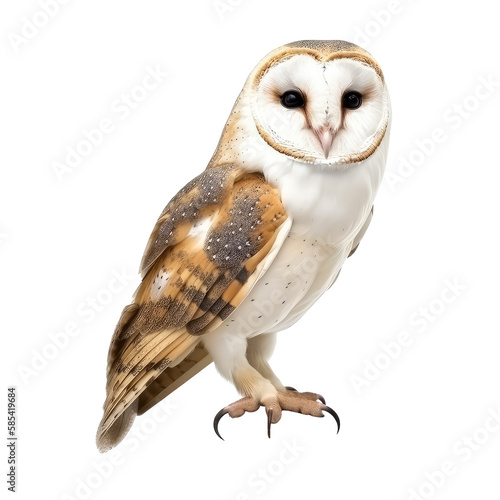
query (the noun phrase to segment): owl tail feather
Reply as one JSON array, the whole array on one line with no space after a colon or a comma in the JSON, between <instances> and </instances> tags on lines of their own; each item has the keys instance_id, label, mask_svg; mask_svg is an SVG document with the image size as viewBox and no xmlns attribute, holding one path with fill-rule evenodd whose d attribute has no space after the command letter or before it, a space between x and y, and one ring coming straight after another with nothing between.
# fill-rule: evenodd
<instances>
[{"instance_id":1,"label":"owl tail feather","mask_svg":"<svg viewBox=\"0 0 500 500\"><path fill-rule=\"evenodd\" d=\"M135 400L116 420L104 433L99 432L103 423L102 421L96 438L97 449L102 453L105 453L120 443L131 428L137 414L138 406L138 400Z\"/></svg>"}]
</instances>

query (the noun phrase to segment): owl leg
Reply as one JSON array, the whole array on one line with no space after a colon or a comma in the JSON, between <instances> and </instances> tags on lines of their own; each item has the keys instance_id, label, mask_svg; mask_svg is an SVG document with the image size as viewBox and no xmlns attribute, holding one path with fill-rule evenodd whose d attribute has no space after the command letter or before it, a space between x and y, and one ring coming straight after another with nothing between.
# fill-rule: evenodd
<instances>
[{"instance_id":1,"label":"owl leg","mask_svg":"<svg viewBox=\"0 0 500 500\"><path fill-rule=\"evenodd\" d=\"M248 340L247 354L247 358L250 364L266 378L271 381L278 391L278 398L281 409L316 416L323 416L322 412L325 408L325 399L319 394L311 392L307 392L299 393L295 388L288 386L284 386L269 365L268 361L273 353L276 344L277 336L276 332L257 336Z\"/></svg>"},{"instance_id":2,"label":"owl leg","mask_svg":"<svg viewBox=\"0 0 500 500\"><path fill-rule=\"evenodd\" d=\"M217 435L222 439L218 431L218 423L225 414L229 414L233 418L241 417L244 413L257 411L261 405L266 408L268 436L270 437L271 424L276 423L281 419L282 409L319 417L323 417L323 410L329 413L336 419L338 426L340 424L337 414L322 402L316 401L322 397L314 393L299 393L290 388L286 388L272 371L266 359L272 352L276 338L261 339L257 342L258 337L248 340L233 333L216 332L208 334L204 342L205 347L211 355L219 372L234 384L241 394L245 397L223 408L216 416L214 420L214 429Z\"/></svg>"},{"instance_id":3,"label":"owl leg","mask_svg":"<svg viewBox=\"0 0 500 500\"><path fill-rule=\"evenodd\" d=\"M283 393L290 391L297 393L296 389L292 387L283 385L271 368L268 362L275 348L277 337L277 333L270 333L257 336L248 340L247 354L247 358L250 364L260 373L266 378L271 381L278 391ZM324 398L320 394L312 393L298 393L306 395L310 399L315 400L319 400L324 404L326 403Z\"/></svg>"},{"instance_id":4,"label":"owl leg","mask_svg":"<svg viewBox=\"0 0 500 500\"><path fill-rule=\"evenodd\" d=\"M263 334L249 339L248 342L246 354L248 361L261 375L270 381L279 392L286 392L287 388L283 384L271 368L268 362L275 348L277 337L277 333L272 333L268 334Z\"/></svg>"},{"instance_id":5,"label":"owl leg","mask_svg":"<svg viewBox=\"0 0 500 500\"><path fill-rule=\"evenodd\" d=\"M215 331L207 334L203 340L204 346L210 354L220 374L233 383L237 390L245 397L223 408L216 416L214 422L214 428L217 435L222 439L218 431L218 421L227 413L233 418L237 418L248 412L254 412L264 405L269 417L275 424L281 417L281 410L277 399L278 391L271 381L266 378L250 364L246 356L247 346L247 337L233 332Z\"/></svg>"}]
</instances>

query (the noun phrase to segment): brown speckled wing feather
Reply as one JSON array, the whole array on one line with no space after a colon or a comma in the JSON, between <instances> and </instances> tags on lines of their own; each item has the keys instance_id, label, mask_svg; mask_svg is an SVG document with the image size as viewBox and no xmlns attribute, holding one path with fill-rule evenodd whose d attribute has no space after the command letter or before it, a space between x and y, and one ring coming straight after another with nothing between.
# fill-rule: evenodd
<instances>
[{"instance_id":1,"label":"brown speckled wing feather","mask_svg":"<svg viewBox=\"0 0 500 500\"><path fill-rule=\"evenodd\" d=\"M96 436L99 450L106 451L118 443L127 432L136 413L142 413L158 402L162 397L209 363L205 350L198 345L202 335L216 328L235 310L277 253L290 226L277 189L268 184L260 173L248 174L233 165L223 165L208 169L192 181L175 196L162 213L149 240L141 266L143 280L136 293L133 303L125 308L114 333L108 356L107 396L104 405L104 414Z\"/></svg>"}]
</instances>

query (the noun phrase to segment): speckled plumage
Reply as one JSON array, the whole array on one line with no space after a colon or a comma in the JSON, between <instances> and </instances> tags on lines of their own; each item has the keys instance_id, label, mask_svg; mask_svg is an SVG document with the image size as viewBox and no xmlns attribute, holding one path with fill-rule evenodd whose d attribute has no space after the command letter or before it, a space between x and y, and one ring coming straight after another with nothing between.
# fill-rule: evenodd
<instances>
[{"instance_id":1,"label":"speckled plumage","mask_svg":"<svg viewBox=\"0 0 500 500\"><path fill-rule=\"evenodd\" d=\"M108 378L105 411L98 433L101 449L107 449L112 443L114 435L112 427L122 428L122 420L128 416L127 411L135 402L134 413L150 402L143 393L167 367L178 364L198 343L201 335L216 328L234 311L255 281L286 218L277 190L268 184L261 174L245 172L234 165L222 165L206 171L189 183L175 196L162 213L149 241L141 267L144 278L136 293L134 303L125 309L113 336L108 359ZM206 218L212 219L209 228L202 238L189 234L194 224Z\"/></svg>"},{"instance_id":2,"label":"speckled plumage","mask_svg":"<svg viewBox=\"0 0 500 500\"><path fill-rule=\"evenodd\" d=\"M214 360L218 370L245 395L267 405L272 399L275 410L273 424L281 413L275 394L285 388L267 364L277 332L293 324L335 280L346 258L356 249L370 221L373 203L385 164L391 111L381 69L366 51L346 41L300 41L277 48L265 57L250 75L228 119L215 152L206 170L183 188L165 208L154 227L141 264L142 282L131 304L123 310L109 349L107 395L97 437L99 450L105 451L117 444L131 427L135 414L142 414ZM349 86L349 74L365 88L365 97L373 109L365 124L356 124L355 116L334 114L336 102L326 89L332 79L344 79ZM298 77L290 65L298 65L304 85L317 85L308 90L311 99L302 111L287 114L275 102L282 82ZM317 133L318 120L330 120L330 127L340 137L338 145L322 159L309 129ZM305 396L307 412L318 416L322 413ZM351 140L342 128L359 128ZM287 408L286 397L281 395L283 409L299 408L295 403ZM325 108L327 115L319 115L313 106ZM269 114L270 105L275 106L275 117Z\"/></svg>"}]
</instances>

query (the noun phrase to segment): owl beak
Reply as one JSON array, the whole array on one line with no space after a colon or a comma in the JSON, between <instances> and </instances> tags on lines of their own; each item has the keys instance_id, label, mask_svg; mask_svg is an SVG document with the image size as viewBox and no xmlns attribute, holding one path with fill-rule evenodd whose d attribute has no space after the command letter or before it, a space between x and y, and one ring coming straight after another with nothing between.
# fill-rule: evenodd
<instances>
[{"instance_id":1,"label":"owl beak","mask_svg":"<svg viewBox=\"0 0 500 500\"><path fill-rule=\"evenodd\" d=\"M320 143L324 153L326 159L328 158L333 142L334 138L333 134L329 128L321 128L317 130L316 129L315 133Z\"/></svg>"}]
</instances>

